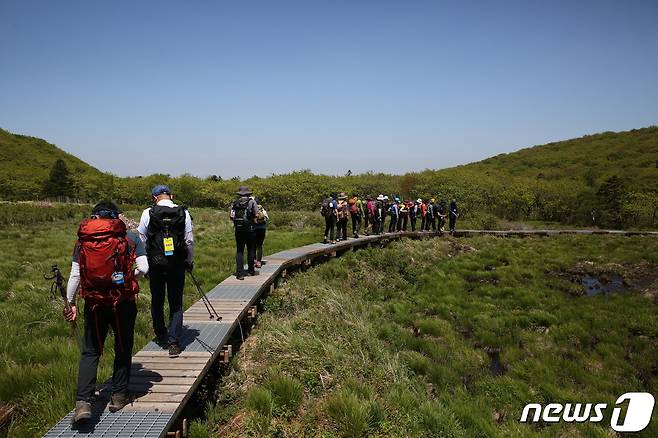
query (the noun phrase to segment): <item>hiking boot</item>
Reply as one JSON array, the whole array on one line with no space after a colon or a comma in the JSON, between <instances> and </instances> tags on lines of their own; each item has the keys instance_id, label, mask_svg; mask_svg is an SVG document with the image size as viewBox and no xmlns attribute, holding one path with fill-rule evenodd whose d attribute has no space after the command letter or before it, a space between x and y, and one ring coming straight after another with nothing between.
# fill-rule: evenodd
<instances>
[{"instance_id":1,"label":"hiking boot","mask_svg":"<svg viewBox=\"0 0 658 438\"><path fill-rule=\"evenodd\" d=\"M181 355L181 349L178 343L170 343L168 353L170 358L175 358Z\"/></svg>"},{"instance_id":2,"label":"hiking boot","mask_svg":"<svg viewBox=\"0 0 658 438\"><path fill-rule=\"evenodd\" d=\"M334 244L338 243L334 240L333 240L329 243Z\"/></svg>"},{"instance_id":3,"label":"hiking boot","mask_svg":"<svg viewBox=\"0 0 658 438\"><path fill-rule=\"evenodd\" d=\"M241 274L236 274L236 279L239 280L244 280L245 277L243 273L239 273Z\"/></svg>"},{"instance_id":4,"label":"hiking boot","mask_svg":"<svg viewBox=\"0 0 658 438\"><path fill-rule=\"evenodd\" d=\"M116 412L118 411L130 403L130 399L127 393L119 393L115 394L112 394L110 402L107 409L111 412Z\"/></svg>"},{"instance_id":5,"label":"hiking boot","mask_svg":"<svg viewBox=\"0 0 658 438\"><path fill-rule=\"evenodd\" d=\"M168 344L168 337L167 333L159 333L161 334L156 333L155 336L154 342L159 346L163 348L166 348Z\"/></svg>"},{"instance_id":6,"label":"hiking boot","mask_svg":"<svg viewBox=\"0 0 658 438\"><path fill-rule=\"evenodd\" d=\"M248 274L250 276L255 276L259 275L259 271L255 271L256 270L252 271L249 271Z\"/></svg>"},{"instance_id":7,"label":"hiking boot","mask_svg":"<svg viewBox=\"0 0 658 438\"><path fill-rule=\"evenodd\" d=\"M323 244L328 244L329 242L327 238L325 237L323 241Z\"/></svg>"},{"instance_id":8,"label":"hiking boot","mask_svg":"<svg viewBox=\"0 0 658 438\"><path fill-rule=\"evenodd\" d=\"M89 420L92 416L92 412L91 403L84 401L76 401L76 405L74 414L71 420L71 423L75 423L82 422Z\"/></svg>"}]
</instances>

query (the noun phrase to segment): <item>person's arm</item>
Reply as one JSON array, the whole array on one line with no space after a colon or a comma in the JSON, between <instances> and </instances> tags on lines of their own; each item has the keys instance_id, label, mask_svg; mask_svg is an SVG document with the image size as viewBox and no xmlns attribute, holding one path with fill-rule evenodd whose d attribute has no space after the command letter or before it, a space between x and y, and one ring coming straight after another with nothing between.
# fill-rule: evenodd
<instances>
[{"instance_id":1,"label":"person's arm","mask_svg":"<svg viewBox=\"0 0 658 438\"><path fill-rule=\"evenodd\" d=\"M186 262L190 267L193 263L194 255L194 247L193 226L192 222L191 217L188 211L186 211L185 214L186 215L185 220L185 235L184 235L187 254Z\"/></svg>"},{"instance_id":2,"label":"person's arm","mask_svg":"<svg viewBox=\"0 0 658 438\"><path fill-rule=\"evenodd\" d=\"M78 262L73 261L71 265L71 269L70 274L67 285L67 301L70 303L75 303L77 290L79 286L80 282L80 268Z\"/></svg>"},{"instance_id":3,"label":"person's arm","mask_svg":"<svg viewBox=\"0 0 658 438\"><path fill-rule=\"evenodd\" d=\"M150 219L150 209L145 209L142 213L139 224L137 229L139 236L140 240L145 243L147 239L147 232Z\"/></svg>"}]
</instances>

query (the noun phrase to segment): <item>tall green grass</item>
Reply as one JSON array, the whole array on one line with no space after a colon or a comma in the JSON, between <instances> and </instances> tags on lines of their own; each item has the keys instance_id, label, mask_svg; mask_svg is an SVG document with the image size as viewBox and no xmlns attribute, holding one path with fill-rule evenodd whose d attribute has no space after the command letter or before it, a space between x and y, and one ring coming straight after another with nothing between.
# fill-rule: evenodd
<instances>
[{"instance_id":1,"label":"tall green grass","mask_svg":"<svg viewBox=\"0 0 658 438\"><path fill-rule=\"evenodd\" d=\"M79 220L88 214L91 206L56 206L42 214L33 205L13 204L12 213L0 207L0 290L0 333L4 334L0 339L0 405L15 405L16 409L10 425L0 433L13 437L41 436L73 407L79 355L77 343L61 314L62 305L59 296L52 300L49 294L50 282L43 280L43 274L48 273L52 264L58 264L64 274L68 275ZM195 274L205 291L210 289L234 271L234 236L227 212L208 209L192 209L195 227L196 251ZM276 219L276 225L269 230L265 245L265 254L321 240L321 231L299 214L287 212L284 219L279 218L278 212L271 212L271 217ZM150 294L147 282L142 282L138 305L139 312L136 326L135 353L152 338L150 320ZM107 348L99 366L99 383L111 376L113 356L112 348ZM187 281L184 297L185 308L197 301L198 295ZM129 218L138 221L141 211L130 208L126 212ZM112 345L113 340L110 335L105 345Z\"/></svg>"},{"instance_id":2,"label":"tall green grass","mask_svg":"<svg viewBox=\"0 0 658 438\"><path fill-rule=\"evenodd\" d=\"M636 237L588 236L563 236L554 238L506 238L487 237L396 242L385 249L369 249L350 253L291 278L267 300L245 353L234 359L234 371L223 380L216 403L207 410L208 419L195 427L211 435L240 436L247 430L272 436L477 437L540 436L609 437L609 417L600 424L555 424L523 425L518 422L524 404L558 402L605 402L612 406L619 395L632 390L658 393L658 306L655 295L658 290L658 239ZM592 297L572 295L557 274L585 261L594 266L608 266L644 279L642 290ZM260 418L260 430L240 427L250 421L253 392L267 390L267 381L274 373L302 383L305 396L294 417L273 413ZM491 373L491 354L499 349L502 375ZM658 436L656 420L640 436Z\"/></svg>"}]
</instances>

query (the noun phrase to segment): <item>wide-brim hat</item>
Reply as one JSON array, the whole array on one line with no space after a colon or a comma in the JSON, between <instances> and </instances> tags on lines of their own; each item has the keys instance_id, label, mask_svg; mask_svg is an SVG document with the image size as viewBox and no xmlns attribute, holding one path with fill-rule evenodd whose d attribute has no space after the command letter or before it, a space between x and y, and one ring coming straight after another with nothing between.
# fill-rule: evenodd
<instances>
[{"instance_id":1,"label":"wide-brim hat","mask_svg":"<svg viewBox=\"0 0 658 438\"><path fill-rule=\"evenodd\" d=\"M386 194L384 197L384 200L389 200L389 198Z\"/></svg>"},{"instance_id":2,"label":"wide-brim hat","mask_svg":"<svg viewBox=\"0 0 658 438\"><path fill-rule=\"evenodd\" d=\"M347 195L343 192L342 192L338 195L338 199L340 200L344 200L347 199Z\"/></svg>"},{"instance_id":3,"label":"wide-brim hat","mask_svg":"<svg viewBox=\"0 0 658 438\"><path fill-rule=\"evenodd\" d=\"M384 196L381 194L379 195L378 195L376 199L380 201L383 201L384 200Z\"/></svg>"},{"instance_id":4,"label":"wide-brim hat","mask_svg":"<svg viewBox=\"0 0 658 438\"><path fill-rule=\"evenodd\" d=\"M252 195L253 192L247 187L245 186L240 186L236 194L242 196L248 196Z\"/></svg>"},{"instance_id":5,"label":"wide-brim hat","mask_svg":"<svg viewBox=\"0 0 658 438\"><path fill-rule=\"evenodd\" d=\"M421 198L418 198L416 201L416 203L420 203L419 204L423 202Z\"/></svg>"}]
</instances>

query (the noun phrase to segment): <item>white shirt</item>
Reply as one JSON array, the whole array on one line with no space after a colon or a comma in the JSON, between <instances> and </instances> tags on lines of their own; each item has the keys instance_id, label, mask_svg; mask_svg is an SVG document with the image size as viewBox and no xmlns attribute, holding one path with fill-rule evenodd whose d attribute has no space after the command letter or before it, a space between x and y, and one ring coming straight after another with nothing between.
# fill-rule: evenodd
<instances>
[{"instance_id":1,"label":"white shirt","mask_svg":"<svg viewBox=\"0 0 658 438\"><path fill-rule=\"evenodd\" d=\"M189 213L186 209L185 214L185 225L184 236L187 253L187 261L192 263L194 251L193 224ZM137 229L141 240L146 244L148 226L150 222L150 207L143 211L141 216L139 225ZM157 202L157 205L164 206L174 208L178 206L170 199L163 199Z\"/></svg>"}]
</instances>

